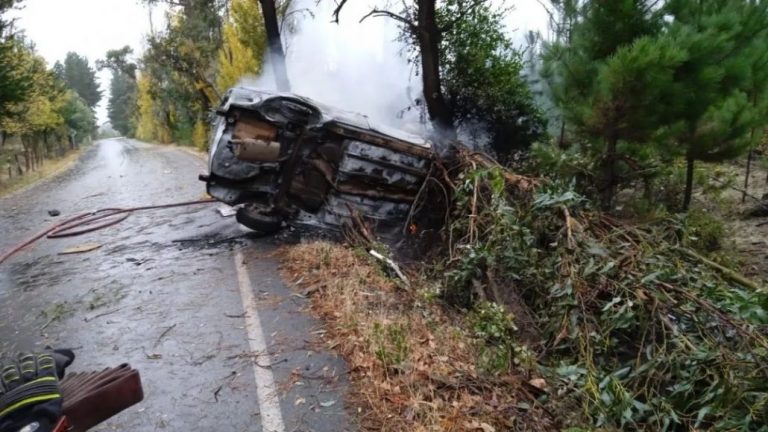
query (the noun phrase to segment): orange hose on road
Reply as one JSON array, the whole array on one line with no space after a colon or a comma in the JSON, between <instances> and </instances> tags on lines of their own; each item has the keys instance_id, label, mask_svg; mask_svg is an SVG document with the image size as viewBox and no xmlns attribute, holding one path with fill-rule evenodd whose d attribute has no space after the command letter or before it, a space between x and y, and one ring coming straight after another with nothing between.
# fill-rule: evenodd
<instances>
[{"instance_id":1,"label":"orange hose on road","mask_svg":"<svg viewBox=\"0 0 768 432\"><path fill-rule=\"evenodd\" d=\"M121 209L122 208L108 208L81 214L68 219L53 226L37 234L31 238L17 245L0 255L0 264L26 247L44 237L51 238L60 238L80 235L91 232L111 226L123 221L129 217L131 213L138 211L186 206L216 202L214 199L207 199L193 201L156 205L144 206ZM91 225L95 222L117 215L122 215L119 217L99 224Z\"/></svg>"}]
</instances>

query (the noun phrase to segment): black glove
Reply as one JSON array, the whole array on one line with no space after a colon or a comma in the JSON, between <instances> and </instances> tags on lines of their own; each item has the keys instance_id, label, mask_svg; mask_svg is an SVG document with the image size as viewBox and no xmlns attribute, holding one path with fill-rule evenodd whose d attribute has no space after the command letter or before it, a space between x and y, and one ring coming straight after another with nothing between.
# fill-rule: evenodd
<instances>
[{"instance_id":1,"label":"black glove","mask_svg":"<svg viewBox=\"0 0 768 432\"><path fill-rule=\"evenodd\" d=\"M0 363L0 432L18 432L27 425L30 431L41 432L51 431L62 415L62 397L59 386L59 379L64 377L64 369L74 361L74 353L69 350L50 350L39 354L20 353L15 359L3 359Z\"/></svg>"}]
</instances>

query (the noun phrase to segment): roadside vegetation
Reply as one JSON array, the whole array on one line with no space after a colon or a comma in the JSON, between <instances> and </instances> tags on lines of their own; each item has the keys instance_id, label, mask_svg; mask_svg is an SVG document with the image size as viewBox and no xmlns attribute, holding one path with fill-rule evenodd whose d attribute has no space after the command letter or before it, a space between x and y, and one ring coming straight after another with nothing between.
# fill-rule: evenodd
<instances>
[{"instance_id":1,"label":"roadside vegetation","mask_svg":"<svg viewBox=\"0 0 768 432\"><path fill-rule=\"evenodd\" d=\"M540 114L549 121L545 131L532 127L511 143L492 131L501 121L492 121L485 150L496 158L458 146L445 151L414 210L407 256L422 250L416 262L404 259L408 284L367 251L387 249L371 240L370 231L360 222L347 230L347 248L314 242L283 251L286 274L311 298L316 311L329 325L329 343L348 359L361 397L352 398L362 406L361 425L373 430L763 430L768 422L768 393L764 387L768 357L768 302L764 261L768 239L766 215L764 152L768 82L764 48L768 39L768 6L765 2L671 0L666 2L625 1L554 1L549 4L551 35L540 43L529 70L541 71ZM458 3L448 27L430 28L423 19L427 2L417 1L413 10L374 12L404 23L404 36L422 59L429 48L424 33L466 25L456 46L441 46L440 90L428 112L439 128L463 134L462 112L481 113L480 107L456 95L454 85L473 96L504 81L525 101L536 95L520 75L526 68L495 69L495 58L507 42L494 36L493 8L482 2ZM478 119L521 115L512 97L504 97ZM481 56L461 63L463 84L452 81L451 68L461 52ZM472 73L490 85L472 90ZM478 102L491 103L494 97L479 95ZM745 250L745 235L753 249Z\"/></svg>"},{"instance_id":2,"label":"roadside vegetation","mask_svg":"<svg viewBox=\"0 0 768 432\"><path fill-rule=\"evenodd\" d=\"M93 70L86 59L74 53L69 53L63 63L57 63L50 69L43 58L35 52L33 41L28 40L4 15L19 2L12 0L2 0L0 6L0 193L29 182L31 178L49 170L44 167L46 160L59 159L91 140L96 131L96 125L93 109L101 97Z\"/></svg>"}]
</instances>

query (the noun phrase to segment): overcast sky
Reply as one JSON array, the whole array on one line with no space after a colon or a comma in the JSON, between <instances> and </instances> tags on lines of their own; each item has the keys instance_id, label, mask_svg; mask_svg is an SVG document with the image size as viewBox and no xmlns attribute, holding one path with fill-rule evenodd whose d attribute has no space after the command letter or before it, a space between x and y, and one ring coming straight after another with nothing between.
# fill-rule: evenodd
<instances>
[{"instance_id":1,"label":"overcast sky","mask_svg":"<svg viewBox=\"0 0 768 432\"><path fill-rule=\"evenodd\" d=\"M68 51L74 51L87 57L92 65L98 59L103 57L107 50L119 48L129 44L137 54L144 49L144 39L150 29L149 10L137 0L22 0L23 9L13 14L19 18L18 25L36 45L38 51L51 65L57 60L62 61ZM515 40L520 41L524 30L543 30L546 22L546 13L537 0L507 0L506 4L514 5L515 9L509 16L508 24L511 29L516 29ZM107 70L98 74L104 97L97 108L99 123L106 121L106 108L110 75ZM155 28L161 28L163 19L163 11L156 7L152 14Z\"/></svg>"}]
</instances>

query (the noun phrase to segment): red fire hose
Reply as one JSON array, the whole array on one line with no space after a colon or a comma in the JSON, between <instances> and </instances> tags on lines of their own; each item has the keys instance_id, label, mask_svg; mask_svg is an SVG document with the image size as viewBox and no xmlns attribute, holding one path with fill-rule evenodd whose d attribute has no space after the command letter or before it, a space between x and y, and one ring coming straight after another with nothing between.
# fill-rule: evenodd
<instances>
[{"instance_id":1,"label":"red fire hose","mask_svg":"<svg viewBox=\"0 0 768 432\"><path fill-rule=\"evenodd\" d=\"M57 224L41 232L29 239L11 248L0 256L0 264L24 248L44 237L51 238L57 238L75 236L80 235L102 229L116 224L128 218L130 214L137 211L177 207L217 202L212 199L199 200L166 204L126 208L107 208L78 215ZM118 217L104 221L103 220L117 215ZM103 221L100 223L95 223L99 221Z\"/></svg>"}]
</instances>

